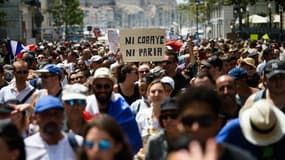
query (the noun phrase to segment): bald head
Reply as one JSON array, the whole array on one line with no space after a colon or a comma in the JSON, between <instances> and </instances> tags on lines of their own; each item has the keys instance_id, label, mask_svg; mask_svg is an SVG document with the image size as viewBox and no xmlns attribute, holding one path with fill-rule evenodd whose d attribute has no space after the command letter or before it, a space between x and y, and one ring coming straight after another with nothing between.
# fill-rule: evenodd
<instances>
[{"instance_id":1,"label":"bald head","mask_svg":"<svg viewBox=\"0 0 285 160\"><path fill-rule=\"evenodd\" d=\"M235 83L233 78L228 75L223 75L219 76L216 80L216 84L217 90L219 93L220 94L224 95L228 94L235 95L236 93Z\"/></svg>"}]
</instances>

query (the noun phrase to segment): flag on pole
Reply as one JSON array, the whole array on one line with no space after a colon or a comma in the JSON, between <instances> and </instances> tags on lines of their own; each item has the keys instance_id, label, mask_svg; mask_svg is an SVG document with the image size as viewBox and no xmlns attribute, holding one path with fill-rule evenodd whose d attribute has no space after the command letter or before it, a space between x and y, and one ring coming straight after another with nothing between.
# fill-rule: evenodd
<instances>
[{"instance_id":1,"label":"flag on pole","mask_svg":"<svg viewBox=\"0 0 285 160\"><path fill-rule=\"evenodd\" d=\"M13 40L8 40L7 43L7 47L9 55L13 58L18 56L18 55L25 50L24 45L17 41Z\"/></svg>"}]
</instances>

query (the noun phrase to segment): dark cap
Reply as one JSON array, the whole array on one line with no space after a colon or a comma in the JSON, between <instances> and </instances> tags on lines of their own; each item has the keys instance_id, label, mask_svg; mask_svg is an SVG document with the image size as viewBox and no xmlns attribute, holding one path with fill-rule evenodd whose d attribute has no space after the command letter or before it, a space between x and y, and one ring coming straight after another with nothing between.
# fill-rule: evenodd
<instances>
[{"instance_id":1,"label":"dark cap","mask_svg":"<svg viewBox=\"0 0 285 160\"><path fill-rule=\"evenodd\" d=\"M222 68L223 63L221 59L216 55L212 56L207 59L207 62L213 66L214 67L218 67Z\"/></svg>"},{"instance_id":2,"label":"dark cap","mask_svg":"<svg viewBox=\"0 0 285 160\"><path fill-rule=\"evenodd\" d=\"M285 74L285 63L284 61L276 60L271 60L267 62L264 68L264 73L267 79L269 79L278 74Z\"/></svg>"},{"instance_id":3,"label":"dark cap","mask_svg":"<svg viewBox=\"0 0 285 160\"><path fill-rule=\"evenodd\" d=\"M177 110L177 108L176 99L172 97L168 97L165 99L164 100L161 104L161 112L172 110Z\"/></svg>"}]
</instances>

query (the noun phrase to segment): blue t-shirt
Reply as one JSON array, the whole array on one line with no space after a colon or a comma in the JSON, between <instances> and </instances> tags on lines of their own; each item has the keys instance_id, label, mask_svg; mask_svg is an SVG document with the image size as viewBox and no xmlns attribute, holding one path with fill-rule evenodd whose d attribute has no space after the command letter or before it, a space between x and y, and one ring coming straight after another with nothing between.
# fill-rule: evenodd
<instances>
[{"instance_id":1,"label":"blue t-shirt","mask_svg":"<svg viewBox=\"0 0 285 160\"><path fill-rule=\"evenodd\" d=\"M231 144L248 151L259 160L284 160L285 158L285 154L284 150L285 146L285 140L284 136L281 140L274 144L267 146L257 146L252 144L246 140L242 133L241 127L240 126L240 122L238 118L236 118L227 123L220 131L216 137L217 142L220 143L227 143Z\"/></svg>"}]
</instances>

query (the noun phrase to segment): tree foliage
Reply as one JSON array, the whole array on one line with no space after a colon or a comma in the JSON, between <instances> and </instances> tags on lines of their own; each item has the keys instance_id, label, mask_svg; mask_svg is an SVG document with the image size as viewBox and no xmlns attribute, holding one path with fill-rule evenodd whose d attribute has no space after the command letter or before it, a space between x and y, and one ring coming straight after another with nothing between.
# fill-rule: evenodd
<instances>
[{"instance_id":1,"label":"tree foliage","mask_svg":"<svg viewBox=\"0 0 285 160\"><path fill-rule=\"evenodd\" d=\"M197 5L195 4L199 4L198 7L199 11L199 15L203 14L205 15L204 18L199 18L199 21L203 21L207 19L209 15L210 12L218 5L230 6L231 5L238 5L245 10L246 6L249 5L253 5L259 0L187 0L187 3L179 5L178 6L178 10L183 12L184 11L190 10L191 14L194 15L195 15ZM196 16L192 16L193 19Z\"/></svg>"},{"instance_id":2,"label":"tree foliage","mask_svg":"<svg viewBox=\"0 0 285 160\"><path fill-rule=\"evenodd\" d=\"M82 26L83 25L83 21L84 15L83 10L79 8L80 5L79 0L54 0L53 7L48 11L52 14L53 20L53 26L59 28L64 25L65 31L67 34L67 29L69 26L78 25Z\"/></svg>"}]
</instances>

